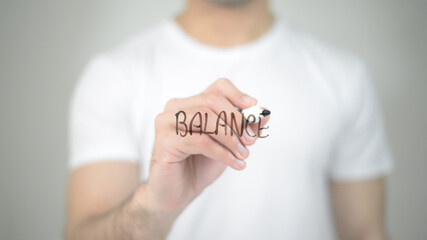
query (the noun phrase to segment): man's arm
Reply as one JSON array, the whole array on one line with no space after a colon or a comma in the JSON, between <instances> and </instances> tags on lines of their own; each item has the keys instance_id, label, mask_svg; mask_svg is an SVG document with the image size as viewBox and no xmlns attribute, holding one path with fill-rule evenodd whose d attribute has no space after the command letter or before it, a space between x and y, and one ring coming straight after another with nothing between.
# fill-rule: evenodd
<instances>
[{"instance_id":1,"label":"man's arm","mask_svg":"<svg viewBox=\"0 0 427 240\"><path fill-rule=\"evenodd\" d=\"M382 178L355 182L332 182L331 185L333 209L339 238L345 240L382 240L386 239L383 226L384 200L384 179Z\"/></svg>"},{"instance_id":2,"label":"man's arm","mask_svg":"<svg viewBox=\"0 0 427 240\"><path fill-rule=\"evenodd\" d=\"M73 171L71 175L68 194L68 208L67 239L165 239L175 219L183 209L209 185L219 177L227 166L237 170L243 170L246 165L245 160L250 153L246 146L256 143L256 137L250 137L248 131L243 131L242 135L210 134L195 134L184 137L177 135L177 126L176 113L182 110L193 116L197 112L205 112L210 118L204 128L213 129L221 111L232 112L239 118L245 118L236 108L244 109L256 105L256 99L242 93L228 80L223 78L218 80L202 93L188 98L172 99L166 104L164 111L156 116L155 123L155 135L150 167L149 180L144 184L139 184L139 169L137 164L121 162L103 162L81 167ZM254 132L260 124L252 124L247 126ZM269 116L262 119L260 123L261 127L267 123Z\"/></svg>"},{"instance_id":3,"label":"man's arm","mask_svg":"<svg viewBox=\"0 0 427 240\"><path fill-rule=\"evenodd\" d=\"M66 231L66 239L106 239L163 239L167 233L173 221L169 216L161 216L144 208L144 204L135 199L134 194L136 190L140 200L144 194L144 185L140 185L139 180L139 168L137 164L122 162L103 162L82 167L73 171L71 175L68 190L68 215Z\"/></svg>"}]
</instances>

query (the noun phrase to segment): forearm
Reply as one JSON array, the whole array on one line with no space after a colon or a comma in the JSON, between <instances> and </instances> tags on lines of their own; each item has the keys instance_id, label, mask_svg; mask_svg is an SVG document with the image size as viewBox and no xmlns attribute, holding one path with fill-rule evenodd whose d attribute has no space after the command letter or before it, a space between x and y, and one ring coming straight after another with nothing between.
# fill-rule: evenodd
<instances>
[{"instance_id":1,"label":"forearm","mask_svg":"<svg viewBox=\"0 0 427 240\"><path fill-rule=\"evenodd\" d=\"M141 205L141 201L136 201L132 196L120 206L101 216L90 218L77 224L73 227L69 227L66 236L67 240L72 240L77 239L81 240L90 239L101 239L105 240L114 239L165 239L172 225L175 218L167 214L162 214L152 211L145 206Z\"/></svg>"},{"instance_id":2,"label":"forearm","mask_svg":"<svg viewBox=\"0 0 427 240\"><path fill-rule=\"evenodd\" d=\"M384 178L379 178L375 179L369 179L364 181L332 182L331 186L334 215L339 239L346 240L385 240L386 236L384 232Z\"/></svg>"},{"instance_id":3,"label":"forearm","mask_svg":"<svg viewBox=\"0 0 427 240\"><path fill-rule=\"evenodd\" d=\"M378 231L371 232L364 234L360 237L359 238L355 238L355 240L385 240L387 239L385 235L382 231L378 230Z\"/></svg>"},{"instance_id":4,"label":"forearm","mask_svg":"<svg viewBox=\"0 0 427 240\"><path fill-rule=\"evenodd\" d=\"M379 231L371 231L369 232L365 231L357 233L356 232L348 233L343 233L339 234L339 239L342 240L385 240L387 239L385 235L382 231L378 230Z\"/></svg>"}]
</instances>

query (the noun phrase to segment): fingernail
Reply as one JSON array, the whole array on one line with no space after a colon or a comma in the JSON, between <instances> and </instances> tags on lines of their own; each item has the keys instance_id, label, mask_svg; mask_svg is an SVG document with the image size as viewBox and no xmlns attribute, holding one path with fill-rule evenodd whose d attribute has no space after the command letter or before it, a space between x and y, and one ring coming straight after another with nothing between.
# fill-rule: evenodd
<instances>
[{"instance_id":1,"label":"fingernail","mask_svg":"<svg viewBox=\"0 0 427 240\"><path fill-rule=\"evenodd\" d=\"M248 104L256 103L257 100L254 98L247 95L243 95L241 99L242 99L242 101Z\"/></svg>"},{"instance_id":2,"label":"fingernail","mask_svg":"<svg viewBox=\"0 0 427 240\"><path fill-rule=\"evenodd\" d=\"M235 159L235 161L239 169L244 169L246 166L246 162L242 160Z\"/></svg>"},{"instance_id":3,"label":"fingernail","mask_svg":"<svg viewBox=\"0 0 427 240\"><path fill-rule=\"evenodd\" d=\"M239 155L243 158L246 158L247 154L248 156L249 150L247 148L240 143L238 145L238 151Z\"/></svg>"}]
</instances>

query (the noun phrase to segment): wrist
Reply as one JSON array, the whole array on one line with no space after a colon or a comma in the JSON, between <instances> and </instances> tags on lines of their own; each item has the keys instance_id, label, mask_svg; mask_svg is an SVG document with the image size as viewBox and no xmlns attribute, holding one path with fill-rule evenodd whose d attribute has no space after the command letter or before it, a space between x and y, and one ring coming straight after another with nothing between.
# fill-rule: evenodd
<instances>
[{"instance_id":1,"label":"wrist","mask_svg":"<svg viewBox=\"0 0 427 240\"><path fill-rule=\"evenodd\" d=\"M132 198L131 198L129 206L132 212L136 212L139 215L144 216L148 218L152 221L164 223L171 223L175 220L179 213L179 209L178 211L176 207L166 206L158 201L153 195L150 190L149 184L143 184L139 186Z\"/></svg>"},{"instance_id":2,"label":"wrist","mask_svg":"<svg viewBox=\"0 0 427 240\"><path fill-rule=\"evenodd\" d=\"M175 219L174 215L163 213L155 209L148 203L147 198L146 189L144 185L141 185L135 192L133 196L124 204L113 218L113 225L115 228L117 235L122 237L125 236L130 239L142 238L143 239L165 239Z\"/></svg>"}]
</instances>

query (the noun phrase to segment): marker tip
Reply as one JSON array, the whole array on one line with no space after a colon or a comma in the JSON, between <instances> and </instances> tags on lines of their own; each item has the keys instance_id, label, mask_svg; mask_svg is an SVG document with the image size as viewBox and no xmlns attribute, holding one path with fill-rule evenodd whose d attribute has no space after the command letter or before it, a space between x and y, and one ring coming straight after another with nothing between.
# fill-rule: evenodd
<instances>
[{"instance_id":1,"label":"marker tip","mask_svg":"<svg viewBox=\"0 0 427 240\"><path fill-rule=\"evenodd\" d=\"M265 109L261 112L261 116L262 115L265 117L269 115L270 115L271 112L269 111L271 110Z\"/></svg>"}]
</instances>

